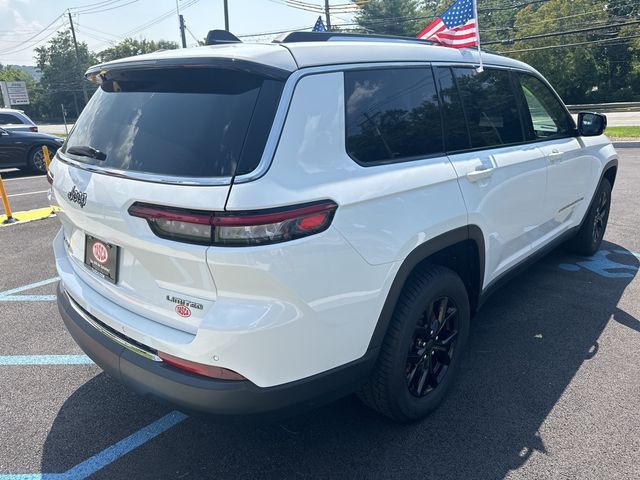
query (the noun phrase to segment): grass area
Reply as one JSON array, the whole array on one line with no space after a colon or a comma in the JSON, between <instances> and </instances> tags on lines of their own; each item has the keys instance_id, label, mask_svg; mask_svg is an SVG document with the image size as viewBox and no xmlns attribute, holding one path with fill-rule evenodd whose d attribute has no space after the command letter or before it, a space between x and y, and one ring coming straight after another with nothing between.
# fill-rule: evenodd
<instances>
[{"instance_id":1,"label":"grass area","mask_svg":"<svg viewBox=\"0 0 640 480\"><path fill-rule=\"evenodd\" d=\"M605 132L606 135L613 138L631 138L640 139L640 126L619 126L615 127L608 127Z\"/></svg>"}]
</instances>

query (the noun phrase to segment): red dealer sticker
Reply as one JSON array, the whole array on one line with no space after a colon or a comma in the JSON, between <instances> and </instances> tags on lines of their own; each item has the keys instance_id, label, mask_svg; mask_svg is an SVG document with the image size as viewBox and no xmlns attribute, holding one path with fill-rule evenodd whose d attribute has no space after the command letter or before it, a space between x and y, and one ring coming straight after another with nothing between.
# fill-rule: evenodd
<instances>
[{"instance_id":1,"label":"red dealer sticker","mask_svg":"<svg viewBox=\"0 0 640 480\"><path fill-rule=\"evenodd\" d=\"M175 309L176 313L182 317L186 318L191 316L191 312L190 308L184 305L176 305Z\"/></svg>"},{"instance_id":2,"label":"red dealer sticker","mask_svg":"<svg viewBox=\"0 0 640 480\"><path fill-rule=\"evenodd\" d=\"M92 248L92 252L95 259L102 264L104 264L108 261L109 257L108 251L105 245L100 242L95 242Z\"/></svg>"}]
</instances>

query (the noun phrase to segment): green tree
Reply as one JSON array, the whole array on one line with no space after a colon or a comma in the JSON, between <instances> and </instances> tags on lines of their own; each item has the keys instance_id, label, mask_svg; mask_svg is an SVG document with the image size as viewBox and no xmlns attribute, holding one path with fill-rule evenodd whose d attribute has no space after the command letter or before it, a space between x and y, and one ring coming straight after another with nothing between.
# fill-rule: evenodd
<instances>
[{"instance_id":1,"label":"green tree","mask_svg":"<svg viewBox=\"0 0 640 480\"><path fill-rule=\"evenodd\" d=\"M86 43L78 41L79 61L77 61L72 36L69 30L60 32L44 46L36 48L36 65L42 73L40 82L43 92L42 106L43 114L50 118L57 118L61 116L61 104L64 104L68 112L78 116L84 105L83 90L84 74L88 67L98 62L94 54L90 52ZM96 89L87 81L87 88L91 94Z\"/></svg>"},{"instance_id":2,"label":"green tree","mask_svg":"<svg viewBox=\"0 0 640 480\"><path fill-rule=\"evenodd\" d=\"M100 61L105 62L127 57L150 53L160 50L178 49L178 42L163 40L155 41L146 39L138 40L131 38L127 38L122 41L98 53L97 55Z\"/></svg>"},{"instance_id":3,"label":"green tree","mask_svg":"<svg viewBox=\"0 0 640 480\"><path fill-rule=\"evenodd\" d=\"M378 34L408 36L413 37L424 27L424 20L420 18L423 15L417 0L372 0L366 3L355 0L353 0L361 6L361 9L355 20L362 30L366 32Z\"/></svg>"}]
</instances>

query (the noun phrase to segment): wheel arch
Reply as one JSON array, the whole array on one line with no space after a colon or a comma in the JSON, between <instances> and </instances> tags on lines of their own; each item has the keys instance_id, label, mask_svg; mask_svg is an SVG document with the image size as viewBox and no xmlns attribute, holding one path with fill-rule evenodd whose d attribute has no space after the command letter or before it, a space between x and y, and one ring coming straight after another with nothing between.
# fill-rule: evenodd
<instances>
[{"instance_id":1,"label":"wheel arch","mask_svg":"<svg viewBox=\"0 0 640 480\"><path fill-rule=\"evenodd\" d=\"M402 291L414 272L419 270L427 265L439 265L452 269L461 277L466 286L470 302L470 309L472 316L478 307L478 303L483 284L485 263L485 243L482 231L477 225L468 225L454 229L430 239L418 246L406 257L395 276L381 312L369 345L369 350L380 347L383 341L393 314Z\"/></svg>"},{"instance_id":2,"label":"wheel arch","mask_svg":"<svg viewBox=\"0 0 640 480\"><path fill-rule=\"evenodd\" d=\"M612 160L608 162L603 170L602 178L607 178L613 188L617 174L618 160Z\"/></svg>"}]
</instances>

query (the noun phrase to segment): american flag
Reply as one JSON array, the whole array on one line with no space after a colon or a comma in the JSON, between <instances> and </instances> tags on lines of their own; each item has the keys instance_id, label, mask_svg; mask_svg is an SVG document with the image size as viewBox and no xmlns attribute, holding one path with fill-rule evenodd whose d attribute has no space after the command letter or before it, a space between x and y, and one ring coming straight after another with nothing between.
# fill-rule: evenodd
<instances>
[{"instance_id":1,"label":"american flag","mask_svg":"<svg viewBox=\"0 0 640 480\"><path fill-rule=\"evenodd\" d=\"M479 45L476 14L475 9L474 0L457 0L440 18L436 18L433 22L418 34L416 38L436 41L442 45L455 48L463 48L477 46Z\"/></svg>"},{"instance_id":2,"label":"american flag","mask_svg":"<svg viewBox=\"0 0 640 480\"><path fill-rule=\"evenodd\" d=\"M326 32L326 28L322 20L322 18L323 17L319 16L312 30L312 32Z\"/></svg>"}]
</instances>

